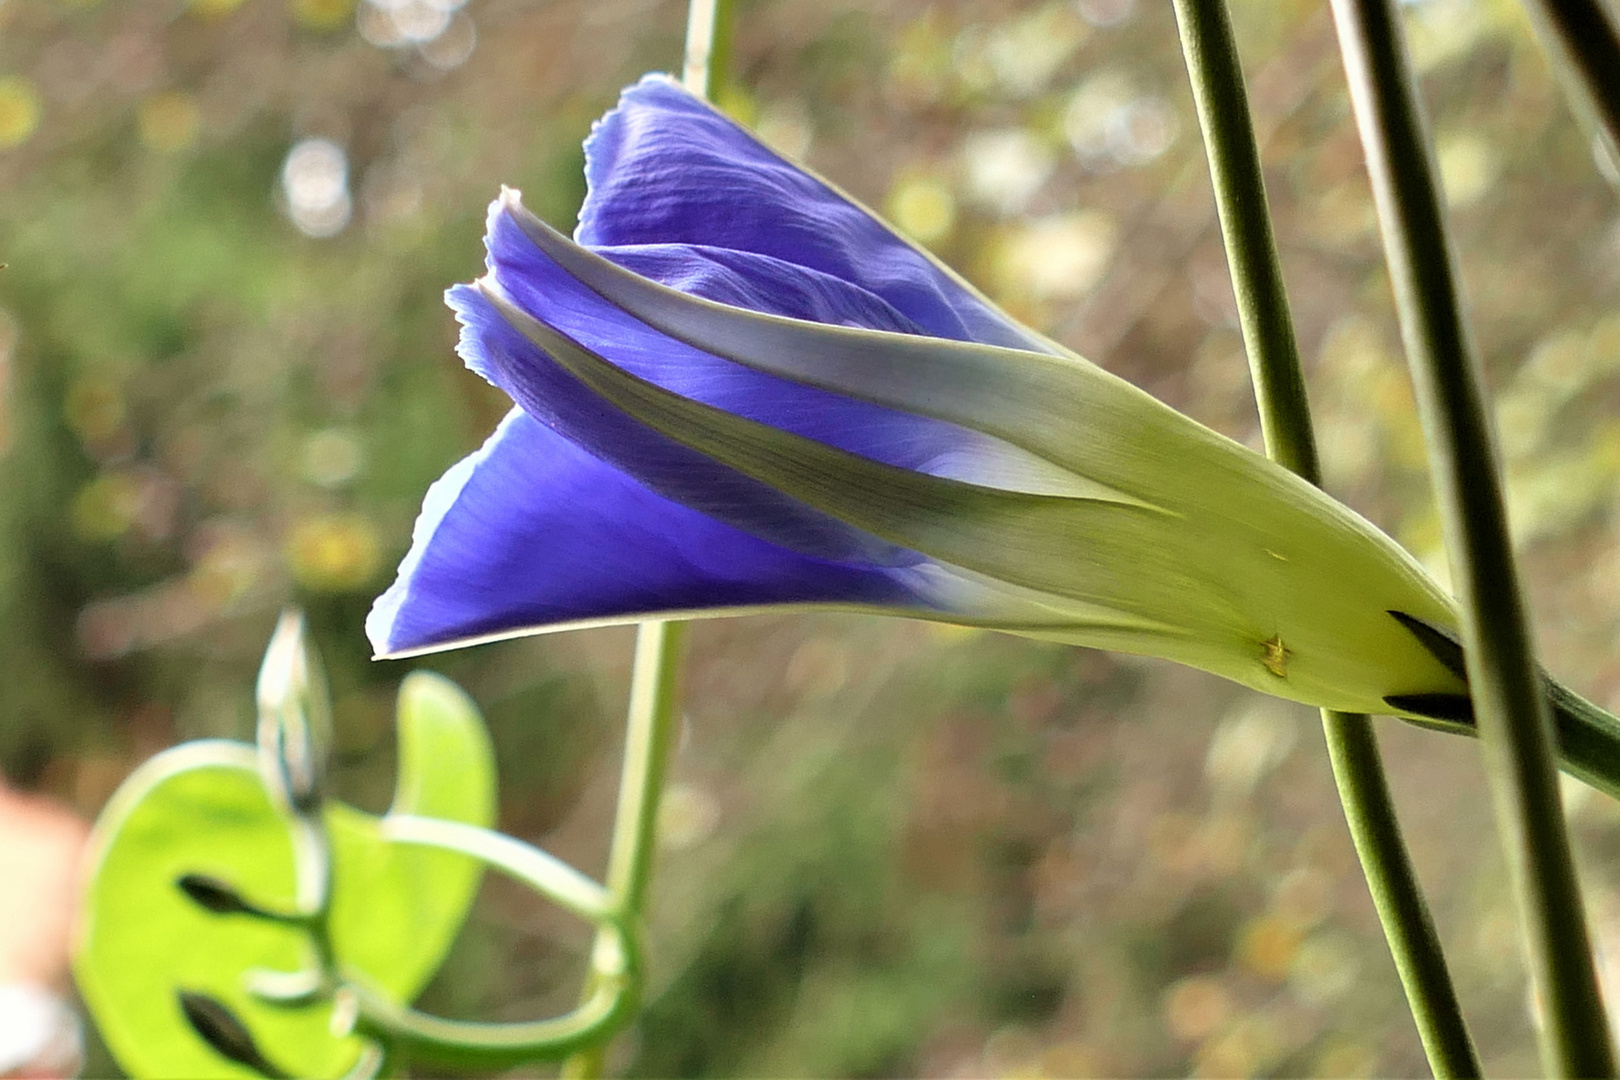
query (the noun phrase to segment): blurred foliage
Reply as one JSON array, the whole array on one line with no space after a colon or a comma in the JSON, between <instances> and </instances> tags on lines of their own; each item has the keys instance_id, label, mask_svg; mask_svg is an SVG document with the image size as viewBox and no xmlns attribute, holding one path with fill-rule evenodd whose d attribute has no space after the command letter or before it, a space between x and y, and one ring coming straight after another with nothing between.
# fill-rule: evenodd
<instances>
[{"instance_id":1,"label":"blurred foliage","mask_svg":"<svg viewBox=\"0 0 1620 1080\"><path fill-rule=\"evenodd\" d=\"M442 288L479 273L481 210L502 181L523 187L532 209L566 226L581 195L579 140L627 81L676 62L685 9L672 0L2 0L0 11L0 348L0 761L11 781L57 794L91 815L133 766L176 739L249 733L248 686L277 609L291 598L309 610L337 702L339 794L380 811L392 776L391 694L406 665L369 664L360 622L405 546L425 486L491 429L506 403L457 364ZM1423 1060L1345 834L1311 715L1165 665L897 622L827 617L720 622L696 628L650 931L653 990L643 1022L614 1049L615 1067L637 1075L1422 1074ZM1129 0L756 1L742 6L729 111L894 219L1031 323L1233 437L1259 445L1230 289L1169 6ZM1498 401L1516 528L1546 661L1586 695L1620 706L1620 212L1511 0L1426 0L1408 6L1479 342ZM1240 0L1236 12L1331 488L1442 571L1419 439L1330 21L1319 3ZM599 873L612 802L630 635L604 631L494 645L430 661L470 689L489 715L500 768L501 826ZM1381 727L1417 861L1490 1071L1534 1069L1526 993L1473 745L1392 725ZM423 1005L448 1014L511 1019L567 1009L578 992L586 931L493 880ZM1597 938L1620 957L1620 811L1570 789Z\"/></svg>"}]
</instances>

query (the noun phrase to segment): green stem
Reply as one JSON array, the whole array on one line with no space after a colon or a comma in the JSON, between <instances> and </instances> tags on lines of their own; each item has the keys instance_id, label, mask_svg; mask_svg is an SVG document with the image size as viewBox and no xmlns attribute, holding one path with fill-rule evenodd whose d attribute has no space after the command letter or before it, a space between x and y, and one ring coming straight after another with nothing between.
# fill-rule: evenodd
<instances>
[{"instance_id":1,"label":"green stem","mask_svg":"<svg viewBox=\"0 0 1620 1080\"><path fill-rule=\"evenodd\" d=\"M668 755L676 723L676 679L684 634L682 623L648 622L638 628L626 748L607 882L609 890L620 900L625 916L638 921L642 914L656 845L656 819ZM732 0L690 0L681 81L690 92L712 101L724 85L730 57ZM565 1061L561 1075L575 1080L592 1080L603 1075L605 1040L597 1040ZM593 973L587 978L586 997L590 999L600 981L593 956Z\"/></svg>"},{"instance_id":2,"label":"green stem","mask_svg":"<svg viewBox=\"0 0 1620 1080\"><path fill-rule=\"evenodd\" d=\"M1429 911L1406 850L1375 735L1368 716L1323 710L1323 722L1330 758L1348 825L1432 1072L1437 1077L1482 1077L1482 1071Z\"/></svg>"},{"instance_id":3,"label":"green stem","mask_svg":"<svg viewBox=\"0 0 1620 1080\"><path fill-rule=\"evenodd\" d=\"M1223 0L1175 0L1174 6L1211 172L1218 214L1229 261L1268 456L1313 483L1320 485L1320 470L1302 367L1276 248L1252 120L1230 20Z\"/></svg>"},{"instance_id":4,"label":"green stem","mask_svg":"<svg viewBox=\"0 0 1620 1080\"><path fill-rule=\"evenodd\" d=\"M1175 0L1175 10L1207 153L1268 455L1318 486L1322 480L1302 366L1280 266L1238 52L1224 0ZM1425 900L1406 850L1370 720L1365 716L1322 710L1322 721L1336 783L1355 846L1431 1067L1437 1077L1478 1076L1482 1074Z\"/></svg>"},{"instance_id":5,"label":"green stem","mask_svg":"<svg viewBox=\"0 0 1620 1080\"><path fill-rule=\"evenodd\" d=\"M690 0L682 77L683 85L691 92L710 101L715 101L723 88L730 63L733 0Z\"/></svg>"},{"instance_id":6,"label":"green stem","mask_svg":"<svg viewBox=\"0 0 1620 1080\"><path fill-rule=\"evenodd\" d=\"M1596 137L1604 140L1613 163L1620 168L1620 31L1599 0L1527 0L1527 5L1554 66L1578 116L1596 121Z\"/></svg>"},{"instance_id":7,"label":"green stem","mask_svg":"<svg viewBox=\"0 0 1620 1080\"><path fill-rule=\"evenodd\" d=\"M434 818L391 814L383 818L378 832L385 842L434 847L462 854L504 871L562 909L588 922L610 924L622 919L623 906L617 896L564 861L512 837L470 824Z\"/></svg>"},{"instance_id":8,"label":"green stem","mask_svg":"<svg viewBox=\"0 0 1620 1080\"><path fill-rule=\"evenodd\" d=\"M642 916L656 850L657 813L669 753L678 724L676 682L685 626L679 623L651 622L639 625L638 629L623 769L607 877L607 889L620 916L635 924ZM574 1054L564 1065L562 1076L588 1079L602 1076L604 1040L598 1039ZM603 940L599 935L585 992L586 1002L599 993L604 974L600 968Z\"/></svg>"},{"instance_id":9,"label":"green stem","mask_svg":"<svg viewBox=\"0 0 1620 1080\"><path fill-rule=\"evenodd\" d=\"M593 986L579 1007L563 1017L520 1023L492 1023L451 1020L422 1013L372 989L348 972L338 994L338 1014L352 1017L354 1030L414 1063L463 1068L500 1069L540 1059L554 1059L600 1043L629 1019L635 1007L640 973L640 953L633 920L620 895L597 884L567 864L512 837L462 823L410 816L389 816L382 821L382 837L389 842L428 846L461 853L501 870L562 907L598 926L598 935L593 954Z\"/></svg>"},{"instance_id":10,"label":"green stem","mask_svg":"<svg viewBox=\"0 0 1620 1080\"><path fill-rule=\"evenodd\" d=\"M292 834L296 868L295 872L300 916L305 920L311 941L316 951L318 967L329 976L336 970L336 959L330 931L333 867L332 851L324 814L317 808L311 813L297 812L289 820Z\"/></svg>"},{"instance_id":11,"label":"green stem","mask_svg":"<svg viewBox=\"0 0 1620 1080\"><path fill-rule=\"evenodd\" d=\"M1558 1076L1613 1076L1615 1065L1560 800L1550 716L1534 660L1514 564L1489 418L1465 324L1415 82L1394 0L1331 0L1368 166L1402 331L1429 451L1452 573L1459 595L1467 672L1495 811L1526 936L1533 983L1543 1005L1542 1054L1545 1071Z\"/></svg>"},{"instance_id":12,"label":"green stem","mask_svg":"<svg viewBox=\"0 0 1620 1080\"><path fill-rule=\"evenodd\" d=\"M668 758L678 727L677 702L678 665L686 630L684 623L643 623L638 629L636 658L632 679L629 723L621 789L606 884L625 913L639 915L645 903L656 848L657 814Z\"/></svg>"}]
</instances>

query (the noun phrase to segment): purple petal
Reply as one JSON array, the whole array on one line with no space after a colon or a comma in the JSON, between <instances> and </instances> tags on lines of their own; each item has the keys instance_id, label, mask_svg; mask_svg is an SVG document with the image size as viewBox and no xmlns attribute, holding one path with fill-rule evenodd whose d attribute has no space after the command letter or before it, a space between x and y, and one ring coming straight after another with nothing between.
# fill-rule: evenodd
<instances>
[{"instance_id":1,"label":"purple petal","mask_svg":"<svg viewBox=\"0 0 1620 1080\"><path fill-rule=\"evenodd\" d=\"M713 461L613 409L555 363L502 317L475 287L457 285L447 296L463 327L459 350L469 366L506 392L530 416L618 470L625 471L656 492L755 535L816 557L872 565L900 565L920 558L806 506L752 478ZM596 327L617 341L614 325Z\"/></svg>"},{"instance_id":2,"label":"purple petal","mask_svg":"<svg viewBox=\"0 0 1620 1080\"><path fill-rule=\"evenodd\" d=\"M898 467L927 471L932 461L980 441L978 436L958 426L871 404L760 372L702 351L660 333L609 302L574 277L536 246L513 216L516 194L509 192L490 206L488 240L490 275L520 308L633 374L694 400ZM855 285L771 257L704 246L663 244L603 249L602 254L650 279L710 300L806 321L914 334L917 328L881 299Z\"/></svg>"},{"instance_id":3,"label":"purple petal","mask_svg":"<svg viewBox=\"0 0 1620 1080\"><path fill-rule=\"evenodd\" d=\"M623 93L618 107L597 124L586 145L588 191L575 237L582 244L597 248L655 243L704 245L769 256L855 285L884 300L927 335L1045 351L1052 347L1011 320L950 271L826 183L778 156L738 125L664 76L649 76Z\"/></svg>"},{"instance_id":4,"label":"purple petal","mask_svg":"<svg viewBox=\"0 0 1620 1080\"><path fill-rule=\"evenodd\" d=\"M629 372L694 400L897 467L964 478L999 455L985 437L948 423L904 413L789 381L710 355L655 331L585 287L536 246L513 216L517 197L510 192L491 207L488 242L491 278L517 306ZM868 536L644 427L605 405L508 324L471 287L459 286L448 295L464 326L460 351L470 366L500 387L535 418L662 494L770 541L815 557L900 566L918 557ZM853 285L767 256L678 245L650 245L608 252L628 267L710 298L796 318L902 332L913 328L884 301Z\"/></svg>"},{"instance_id":5,"label":"purple petal","mask_svg":"<svg viewBox=\"0 0 1620 1080\"><path fill-rule=\"evenodd\" d=\"M896 606L919 603L908 586L909 572L853 567L808 557L766 542L661 496L515 409L480 450L456 465L431 488L397 581L375 605L366 627L378 655L411 652L557 624L628 621L650 614L794 603Z\"/></svg>"}]
</instances>

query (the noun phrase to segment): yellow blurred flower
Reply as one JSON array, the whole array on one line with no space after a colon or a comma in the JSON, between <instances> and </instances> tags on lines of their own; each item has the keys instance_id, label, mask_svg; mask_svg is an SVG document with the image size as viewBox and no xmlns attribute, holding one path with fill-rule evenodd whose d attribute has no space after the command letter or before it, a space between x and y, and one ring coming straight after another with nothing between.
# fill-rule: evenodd
<instances>
[{"instance_id":1,"label":"yellow blurred flower","mask_svg":"<svg viewBox=\"0 0 1620 1080\"><path fill-rule=\"evenodd\" d=\"M305 519L294 526L287 540L286 551L293 578L304 587L323 592L344 592L364 586L373 578L378 566L379 552L375 529L368 520L357 514L332 514Z\"/></svg>"},{"instance_id":2,"label":"yellow blurred flower","mask_svg":"<svg viewBox=\"0 0 1620 1080\"><path fill-rule=\"evenodd\" d=\"M1245 969L1265 979L1279 982L1288 977L1304 936L1299 926L1290 920L1276 915L1266 915L1251 920L1243 927L1236 949L1236 959Z\"/></svg>"},{"instance_id":3,"label":"yellow blurred flower","mask_svg":"<svg viewBox=\"0 0 1620 1080\"><path fill-rule=\"evenodd\" d=\"M930 244L940 241L949 235L956 222L956 201L948 187L936 178L923 176L905 179L896 184L888 196L886 209L895 224L920 243Z\"/></svg>"},{"instance_id":4,"label":"yellow blurred flower","mask_svg":"<svg viewBox=\"0 0 1620 1080\"><path fill-rule=\"evenodd\" d=\"M0 77L0 150L22 144L35 132L40 122L42 109L39 94L31 81L19 76Z\"/></svg>"},{"instance_id":5,"label":"yellow blurred flower","mask_svg":"<svg viewBox=\"0 0 1620 1080\"><path fill-rule=\"evenodd\" d=\"M102 442L118 432L124 423L126 413L123 400L117 387L102 379L81 376L71 384L64 398L64 418L70 429L87 445Z\"/></svg>"},{"instance_id":6,"label":"yellow blurred flower","mask_svg":"<svg viewBox=\"0 0 1620 1080\"><path fill-rule=\"evenodd\" d=\"M297 23L307 28L318 30L331 30L346 24L353 15L355 5L354 0L291 0L292 15Z\"/></svg>"},{"instance_id":7,"label":"yellow blurred flower","mask_svg":"<svg viewBox=\"0 0 1620 1080\"><path fill-rule=\"evenodd\" d=\"M200 110L193 96L182 91L167 91L148 98L141 104L137 116L137 129L140 142L149 149L160 152L175 152L187 148L195 142L200 125Z\"/></svg>"},{"instance_id":8,"label":"yellow blurred flower","mask_svg":"<svg viewBox=\"0 0 1620 1080\"><path fill-rule=\"evenodd\" d=\"M97 477L82 487L74 500L72 518L75 530L81 538L94 542L110 541L124 534L134 522L140 508L140 490L133 478L119 473L108 473Z\"/></svg>"}]
</instances>

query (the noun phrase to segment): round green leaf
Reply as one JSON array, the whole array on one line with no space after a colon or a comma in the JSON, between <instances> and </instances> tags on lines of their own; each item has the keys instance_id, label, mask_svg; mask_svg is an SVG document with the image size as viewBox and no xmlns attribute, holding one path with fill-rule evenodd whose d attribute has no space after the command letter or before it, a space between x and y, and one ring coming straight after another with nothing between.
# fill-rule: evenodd
<instances>
[{"instance_id":1,"label":"round green leaf","mask_svg":"<svg viewBox=\"0 0 1620 1080\"><path fill-rule=\"evenodd\" d=\"M255 969L291 972L310 969L314 958L304 934L295 927L239 914L213 914L177 884L188 873L216 879L262 909L291 911L296 891L291 833L261 782L253 746L212 740L171 749L139 767L113 797L96 828L93 866L74 966L80 988L111 1051L135 1077L254 1076L252 1072L220 1055L196 1035L182 1013L178 991L206 994L228 1008L246 1027L267 1059L282 1071L299 1076L337 1076L353 1065L362 1047L357 1039L332 1037L330 1000L291 1007L265 1003L247 992L247 973ZM370 986L408 1002L421 990L448 950L476 893L482 869L475 861L446 852L385 843L376 818L337 803L325 810L334 856L331 931L339 966L361 973ZM479 713L463 692L436 675L416 674L401 689L399 715L400 771L392 810L485 826L494 823L494 758Z\"/></svg>"}]
</instances>

